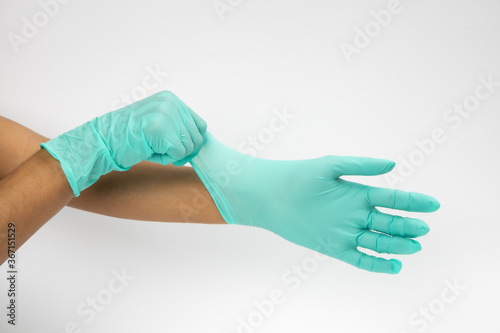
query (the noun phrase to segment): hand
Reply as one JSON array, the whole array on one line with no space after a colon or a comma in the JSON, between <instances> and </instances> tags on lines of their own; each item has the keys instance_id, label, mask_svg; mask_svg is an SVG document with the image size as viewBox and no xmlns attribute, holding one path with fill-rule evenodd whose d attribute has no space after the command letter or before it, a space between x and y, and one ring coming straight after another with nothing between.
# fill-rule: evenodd
<instances>
[{"instance_id":1,"label":"hand","mask_svg":"<svg viewBox=\"0 0 500 333\"><path fill-rule=\"evenodd\" d=\"M203 120L171 92L162 91L130 105L96 118L60 136L41 145L60 161L61 165L76 197L83 190L97 181L99 177L114 170L123 171L140 162L146 160L164 164L182 165L188 162L198 153L202 146L207 126Z\"/></svg>"},{"instance_id":2,"label":"hand","mask_svg":"<svg viewBox=\"0 0 500 333\"><path fill-rule=\"evenodd\" d=\"M419 212L431 212L439 209L439 203L432 197L422 194L367 186L342 179L342 175L379 175L390 171L394 166L394 162L379 159L352 157L330 156L309 160L277 161L251 157L232 150L219 142L207 132L207 138L199 154L190 162L209 191L226 222L260 227L271 231L290 241L346 262L359 268L375 272L398 273L401 268L401 261L394 259L387 260L360 252L358 246L381 253L412 254L421 250L420 244L411 238L425 235L430 229L424 221L382 213L375 207L380 207Z\"/></svg>"}]
</instances>

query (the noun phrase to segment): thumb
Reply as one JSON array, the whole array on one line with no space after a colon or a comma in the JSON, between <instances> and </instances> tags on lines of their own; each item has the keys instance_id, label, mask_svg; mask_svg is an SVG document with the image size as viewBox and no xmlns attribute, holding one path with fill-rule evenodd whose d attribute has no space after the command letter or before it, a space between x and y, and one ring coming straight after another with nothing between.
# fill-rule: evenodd
<instances>
[{"instance_id":1,"label":"thumb","mask_svg":"<svg viewBox=\"0 0 500 333\"><path fill-rule=\"evenodd\" d=\"M324 157L331 170L333 171L335 177L337 178L343 175L363 175L368 176L385 174L393 169L396 163L390 160L365 157L339 156L334 156L330 155Z\"/></svg>"}]
</instances>

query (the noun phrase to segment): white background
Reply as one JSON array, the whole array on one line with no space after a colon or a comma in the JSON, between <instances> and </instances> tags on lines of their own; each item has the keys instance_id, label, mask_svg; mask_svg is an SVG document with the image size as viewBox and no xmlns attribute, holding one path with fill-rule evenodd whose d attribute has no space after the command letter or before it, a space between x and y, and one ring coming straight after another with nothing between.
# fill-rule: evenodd
<instances>
[{"instance_id":1,"label":"white background","mask_svg":"<svg viewBox=\"0 0 500 333\"><path fill-rule=\"evenodd\" d=\"M64 5L16 52L9 39L9 32L22 36L23 16L32 22L43 7L36 1L3 0L0 4L0 114L52 138L112 109L115 100L139 88L150 67L169 73L148 94L164 89L173 91L208 122L210 131L226 145L235 148L267 127L276 110L292 110L296 116L257 156L277 159L308 158L331 154L390 158L402 165L412 156L419 162L395 187L425 193L438 197L442 205L438 212L423 216L432 231L420 240L424 249L418 254L402 257L402 273L392 276L365 272L333 259L321 262L295 291L281 277L295 265L300 266L313 253L265 231L244 227L137 222L104 217L67 208L50 221L17 252L20 263L18 325L14 328L6 324L6 265L0 269L0 332L64 332L68 322L76 322L82 332L237 332L239 319L258 318L255 302L263 302L275 288L283 292L285 300L247 332L500 332L498 313L500 309L500 251L498 211L498 162L500 86L457 126L443 118L447 110L473 96L480 76L500 81L500 0L460 1L402 0L390 23L372 34L371 42L348 60L341 50L342 43L353 44L357 31L375 22L371 12L387 9L388 1L233 0L233 10L219 16L211 0L158 1L73 1ZM78 305L106 290L114 272L122 270L135 277L90 323L76 312ZM436 128L441 128L447 137L427 155L421 154L415 141L428 139ZM467 287L446 304L441 295L453 296L445 281ZM358 180L381 186L390 186L387 177ZM430 307L430 319L424 319L418 312ZM393 174L402 175L397 166Z\"/></svg>"}]
</instances>

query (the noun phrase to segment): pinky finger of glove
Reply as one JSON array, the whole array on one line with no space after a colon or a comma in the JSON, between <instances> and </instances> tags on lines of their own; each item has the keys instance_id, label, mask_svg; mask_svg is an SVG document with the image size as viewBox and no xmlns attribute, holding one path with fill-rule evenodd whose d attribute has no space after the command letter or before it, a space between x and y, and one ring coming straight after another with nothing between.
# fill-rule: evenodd
<instances>
[{"instance_id":1,"label":"pinky finger of glove","mask_svg":"<svg viewBox=\"0 0 500 333\"><path fill-rule=\"evenodd\" d=\"M399 260L393 259L388 260L380 257L373 256L363 253L358 250L352 249L345 253L340 260L364 270L380 273L395 274L399 273L402 267L402 264Z\"/></svg>"}]
</instances>

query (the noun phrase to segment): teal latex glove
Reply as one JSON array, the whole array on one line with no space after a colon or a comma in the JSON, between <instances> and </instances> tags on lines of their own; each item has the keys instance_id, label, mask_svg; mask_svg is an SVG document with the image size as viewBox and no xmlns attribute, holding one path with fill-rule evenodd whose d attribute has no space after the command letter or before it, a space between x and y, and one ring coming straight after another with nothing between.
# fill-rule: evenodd
<instances>
[{"instance_id":1,"label":"teal latex glove","mask_svg":"<svg viewBox=\"0 0 500 333\"><path fill-rule=\"evenodd\" d=\"M123 108L108 113L94 119L41 145L55 158L59 161L73 191L75 196L79 196L80 192L95 183L99 177L112 171L124 171L141 161L146 160L164 164L182 165L190 161L198 152L202 146L207 126L204 120L200 117L171 92L162 91Z\"/></svg>"},{"instance_id":2,"label":"teal latex glove","mask_svg":"<svg viewBox=\"0 0 500 333\"><path fill-rule=\"evenodd\" d=\"M199 154L190 163L210 193L226 223L260 227L271 231L292 242L317 251L368 271L398 274L402 265L399 260L371 256L359 251L358 246L381 253L410 254L417 252L421 249L420 243L410 238L422 236L430 230L425 221L382 213L375 207L383 207L416 212L432 212L439 208L438 200L423 194L368 186L342 179L342 175L379 175L390 171L396 163L388 160L358 157L330 156L306 160L280 161L257 158L240 153L225 146L207 132L206 140Z\"/></svg>"}]
</instances>

